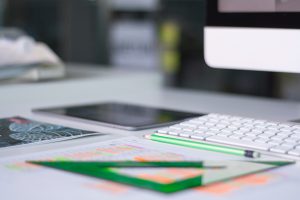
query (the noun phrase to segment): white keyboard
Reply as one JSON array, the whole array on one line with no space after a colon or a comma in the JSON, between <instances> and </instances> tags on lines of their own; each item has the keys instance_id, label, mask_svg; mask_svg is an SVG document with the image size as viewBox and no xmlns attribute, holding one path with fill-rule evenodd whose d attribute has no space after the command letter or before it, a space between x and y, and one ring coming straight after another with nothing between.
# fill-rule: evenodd
<instances>
[{"instance_id":1,"label":"white keyboard","mask_svg":"<svg viewBox=\"0 0 300 200\"><path fill-rule=\"evenodd\" d=\"M288 158L300 160L300 125L291 123L280 123L241 117L217 114L209 114L196 118L158 130L157 133L171 135L175 137L189 138L194 141L200 140L201 142L206 141L212 143L218 143L233 146L241 147L247 149L256 150L262 152L266 152Z\"/></svg>"}]
</instances>

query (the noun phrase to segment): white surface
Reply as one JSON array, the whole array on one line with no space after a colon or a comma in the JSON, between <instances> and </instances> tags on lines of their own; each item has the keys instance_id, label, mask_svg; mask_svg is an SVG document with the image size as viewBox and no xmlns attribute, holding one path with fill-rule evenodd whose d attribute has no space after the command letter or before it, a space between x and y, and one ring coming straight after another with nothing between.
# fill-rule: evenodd
<instances>
[{"instance_id":1,"label":"white surface","mask_svg":"<svg viewBox=\"0 0 300 200\"><path fill-rule=\"evenodd\" d=\"M9 39L2 37L0 39L0 67L7 67L7 65L11 65L26 64L41 62L52 63L59 63L59 65L61 61L55 54L46 44L34 41L31 37L26 36L22 36L14 40Z\"/></svg>"},{"instance_id":2,"label":"white surface","mask_svg":"<svg viewBox=\"0 0 300 200\"><path fill-rule=\"evenodd\" d=\"M253 28L205 27L205 60L208 66L216 68L225 68L262 71L283 72L300 73L300 58L298 54L300 47L300 30L294 29L281 29Z\"/></svg>"},{"instance_id":3,"label":"white surface","mask_svg":"<svg viewBox=\"0 0 300 200\"><path fill-rule=\"evenodd\" d=\"M130 68L141 69L146 69L150 70L157 69L159 65L159 56L156 26L155 23L149 20L138 21L136 20L122 20L118 19L111 25L110 32L110 37L111 49L110 53L111 57L111 62L113 66L126 69Z\"/></svg>"},{"instance_id":4,"label":"white surface","mask_svg":"<svg viewBox=\"0 0 300 200\"><path fill-rule=\"evenodd\" d=\"M115 199L124 196L115 192L110 192L105 187L111 186L109 182L82 176L38 166L26 165L26 161L31 160L42 160L62 158L67 158L73 160L130 160L139 158L148 159L154 158L168 160L212 160L221 162L226 159L240 160L244 158L229 156L225 157L221 154L165 144L139 139L135 137L127 137L127 138L101 142L84 145L72 148L66 148L62 150L56 150L49 152L37 153L26 156L20 156L4 159L0 159L0 179L1 197L8 197L4 200L11 199L15 200L32 199L41 199L45 200L60 199L73 199L75 200L84 198L93 199L99 199L100 193L102 199ZM154 199L163 199L168 196L156 192L144 190L132 187L122 186L126 193L126 199ZM203 194L193 189L184 191L178 195L169 195L169 199L188 199L205 198L205 193ZM256 166L242 165L241 171L250 170L255 170ZM237 167L231 164L232 169L228 169L227 173L234 174L231 170ZM214 179L213 173L208 173L206 178ZM242 193L236 193L232 198L242 197ZM11 192L12 184L14 191L23 191L21 192ZM298 189L294 185L291 190ZM211 199L217 199L212 196Z\"/></svg>"},{"instance_id":5,"label":"white surface","mask_svg":"<svg viewBox=\"0 0 300 200\"><path fill-rule=\"evenodd\" d=\"M248 150L260 151L263 154L273 155L279 157L296 160L300 161L300 149L296 149L300 146L300 142L297 142L300 138L298 134L300 130L298 124L294 126L292 123L273 124L269 121L257 120L249 118L242 118L235 116L215 114L211 114L191 119L179 124L160 129L158 131L157 135L164 137L189 141L195 141L215 144L217 143L228 146L234 146L238 148L244 148Z\"/></svg>"},{"instance_id":6,"label":"white surface","mask_svg":"<svg viewBox=\"0 0 300 200\"><path fill-rule=\"evenodd\" d=\"M41 121L60 124L67 126L113 134L112 135L93 137L57 143L27 147L0 150L0 159L7 158L18 155L24 155L32 153L77 146L94 143L110 139L131 135L140 136L153 131L151 130L132 132L104 127L87 125L64 120L59 120L38 116L31 113L31 108L41 107L66 105L108 101L110 100L148 105L202 113L203 112L214 112L284 121L290 119L300 118L299 107L298 103L287 102L276 100L249 97L237 96L182 90L173 90L161 88L161 78L159 74L150 72L144 73L141 72L131 73L119 71L100 70L81 65L82 69L72 69L73 78L54 82L14 84L3 84L0 88L1 97L0 100L0 117L7 117L19 115ZM289 199L297 199L300 194L297 189L299 184L299 177L292 178L298 168L287 171L279 171L277 176L282 178L264 187L257 187L253 194L251 189L238 190L239 195L231 199L258 199L262 194L275 200L275 197L282 199L283 192L278 192L283 190L285 195ZM14 184L14 180L12 177L10 186L4 189L15 195L26 193L22 188L15 189ZM105 193L92 190L88 196L105 197ZM139 197L143 197L143 199L154 199L157 195L148 195L148 193L141 193ZM199 196L186 196L182 194L178 194L177 198L192 199L199 199ZM25 194L33 199L39 199L40 195L37 190L35 194ZM215 199L210 196L204 196L208 199ZM50 188L55 187L52 185L46 185ZM135 196L130 193L129 198ZM82 199L83 196L78 195L77 197ZM117 199L124 196L113 197ZM56 189L64 191L64 188ZM82 76L75 76L79 73ZM87 194L83 192L82 195Z\"/></svg>"},{"instance_id":7,"label":"white surface","mask_svg":"<svg viewBox=\"0 0 300 200\"><path fill-rule=\"evenodd\" d=\"M276 10L276 0L263 0L265 1L257 0L222 0L218 2L219 11L224 12L269 12L275 12Z\"/></svg>"},{"instance_id":8,"label":"white surface","mask_svg":"<svg viewBox=\"0 0 300 200\"><path fill-rule=\"evenodd\" d=\"M161 88L162 78L158 73L152 72L140 72L132 73L121 71L113 71L95 68L89 68L89 66L80 66L82 69L73 67L71 71L72 75L69 79L51 82L7 84L0 87L1 98L0 99L0 118L19 115L40 121L59 124L71 127L103 132L130 135L134 134L139 135L148 131L131 132L104 127L88 125L65 120L49 118L35 115L30 112L34 108L92 103L110 101L116 101L140 104L144 105L174 109L193 112L206 113L211 112L274 120L279 121L283 121L300 118L300 108L299 103L288 102L261 98L229 95L213 93L183 90ZM0 150L0 156L9 153L6 151ZM66 145L64 144L54 144L55 148ZM36 151L33 147L32 150L25 149L21 152ZM36 147L38 148L47 149L48 145ZM13 154L18 154L20 151L8 151ZM82 141L89 141L94 139L87 138ZM53 145L49 145L49 149Z\"/></svg>"}]
</instances>

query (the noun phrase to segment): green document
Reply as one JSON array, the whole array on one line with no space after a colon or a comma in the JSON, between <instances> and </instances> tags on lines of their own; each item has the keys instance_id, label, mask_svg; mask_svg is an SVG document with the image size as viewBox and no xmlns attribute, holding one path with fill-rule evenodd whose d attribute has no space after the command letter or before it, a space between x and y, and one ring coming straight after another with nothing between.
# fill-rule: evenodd
<instances>
[{"instance_id":1,"label":"green document","mask_svg":"<svg viewBox=\"0 0 300 200\"><path fill-rule=\"evenodd\" d=\"M227 180L246 175L260 172L285 165L292 164L292 162L257 162L235 161L207 161L197 162L193 161L189 162L146 162L124 161L101 162L69 161L28 161L31 163L44 166L79 174L112 181L146 189L149 189L165 193L170 193L179 191L193 187L206 185Z\"/></svg>"}]
</instances>

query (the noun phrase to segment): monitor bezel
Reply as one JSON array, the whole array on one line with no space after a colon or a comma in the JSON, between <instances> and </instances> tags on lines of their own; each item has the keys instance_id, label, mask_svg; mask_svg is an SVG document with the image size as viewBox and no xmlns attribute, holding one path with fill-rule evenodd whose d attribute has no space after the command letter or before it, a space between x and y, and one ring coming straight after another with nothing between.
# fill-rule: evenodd
<instances>
[{"instance_id":1,"label":"monitor bezel","mask_svg":"<svg viewBox=\"0 0 300 200\"><path fill-rule=\"evenodd\" d=\"M242 12L244 13L238 12L234 12L230 13L226 12L219 12L218 7L219 0L206 0L207 10L207 18L206 20L207 26L214 26L235 27L239 27L262 28L271 28L300 29L300 12Z\"/></svg>"}]
</instances>

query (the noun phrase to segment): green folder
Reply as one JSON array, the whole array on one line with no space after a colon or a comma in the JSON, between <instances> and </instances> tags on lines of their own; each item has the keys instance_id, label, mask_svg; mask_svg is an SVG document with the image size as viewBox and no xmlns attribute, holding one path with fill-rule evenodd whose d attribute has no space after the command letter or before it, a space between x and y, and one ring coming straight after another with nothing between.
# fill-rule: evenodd
<instances>
[{"instance_id":1,"label":"green folder","mask_svg":"<svg viewBox=\"0 0 300 200\"><path fill-rule=\"evenodd\" d=\"M256 173L290 164L293 162L256 162L234 161L201 161L197 162L193 161L171 162L146 162L124 161L113 161L109 162L93 161L88 162L82 161L27 161L31 163L74 173L112 181L141 188L154 190L164 193L171 193L198 186L201 186L227 180L245 175Z\"/></svg>"}]
</instances>

